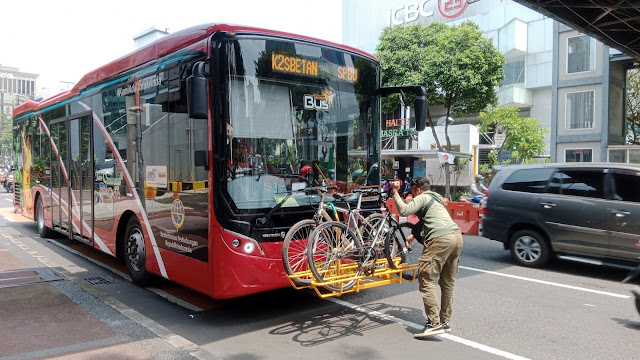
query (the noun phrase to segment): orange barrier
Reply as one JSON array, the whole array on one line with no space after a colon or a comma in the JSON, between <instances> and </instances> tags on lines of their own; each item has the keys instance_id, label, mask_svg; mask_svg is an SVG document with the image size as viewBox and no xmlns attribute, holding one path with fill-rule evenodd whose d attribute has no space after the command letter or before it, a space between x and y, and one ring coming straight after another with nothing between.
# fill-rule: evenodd
<instances>
[{"instance_id":1,"label":"orange barrier","mask_svg":"<svg viewBox=\"0 0 640 360\"><path fill-rule=\"evenodd\" d=\"M400 216L394 201L393 198L389 198L388 200L387 198L387 205L389 208L389 210L393 216L396 220L399 220ZM411 215L407 217L407 222L414 224L419 221L418 217L414 215Z\"/></svg>"},{"instance_id":2,"label":"orange barrier","mask_svg":"<svg viewBox=\"0 0 640 360\"><path fill-rule=\"evenodd\" d=\"M451 217L461 230L462 234L469 235L478 235L479 225L481 220L480 215L480 204L463 202L448 202L446 207Z\"/></svg>"},{"instance_id":3,"label":"orange barrier","mask_svg":"<svg viewBox=\"0 0 640 360\"><path fill-rule=\"evenodd\" d=\"M463 202L452 202L450 201L445 205L451 217L458 226L464 235L478 235L481 221L480 213L481 209L479 204ZM399 219L399 214L393 198L388 198L387 204L392 215L397 219ZM415 223L419 220L415 215L410 215L407 219L408 222Z\"/></svg>"}]
</instances>

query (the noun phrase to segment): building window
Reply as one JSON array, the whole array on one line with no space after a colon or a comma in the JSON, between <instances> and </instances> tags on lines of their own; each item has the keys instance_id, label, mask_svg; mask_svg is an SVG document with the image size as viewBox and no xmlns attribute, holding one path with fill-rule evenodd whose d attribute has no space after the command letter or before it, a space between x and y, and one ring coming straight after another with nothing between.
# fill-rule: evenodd
<instances>
[{"instance_id":1,"label":"building window","mask_svg":"<svg viewBox=\"0 0 640 360\"><path fill-rule=\"evenodd\" d=\"M624 150L609 150L609 162L618 163L625 163L627 162L626 153L626 149L622 149Z\"/></svg>"},{"instance_id":2,"label":"building window","mask_svg":"<svg viewBox=\"0 0 640 360\"><path fill-rule=\"evenodd\" d=\"M565 162L592 162L592 149L565 149Z\"/></svg>"},{"instance_id":3,"label":"building window","mask_svg":"<svg viewBox=\"0 0 640 360\"><path fill-rule=\"evenodd\" d=\"M586 91L582 92L568 93L566 99L566 129L590 129L594 127L594 113L595 91Z\"/></svg>"},{"instance_id":4,"label":"building window","mask_svg":"<svg viewBox=\"0 0 640 360\"><path fill-rule=\"evenodd\" d=\"M595 39L585 35L568 38L567 74L591 71L595 71Z\"/></svg>"},{"instance_id":5,"label":"building window","mask_svg":"<svg viewBox=\"0 0 640 360\"><path fill-rule=\"evenodd\" d=\"M525 60L518 60L516 61L507 61L504 66L505 77L502 84L502 85L525 84Z\"/></svg>"}]
</instances>

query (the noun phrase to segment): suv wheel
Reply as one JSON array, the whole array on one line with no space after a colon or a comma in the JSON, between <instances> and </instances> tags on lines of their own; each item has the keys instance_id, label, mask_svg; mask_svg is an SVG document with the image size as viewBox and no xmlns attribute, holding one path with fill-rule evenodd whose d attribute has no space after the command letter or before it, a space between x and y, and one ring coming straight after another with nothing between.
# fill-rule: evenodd
<instances>
[{"instance_id":1,"label":"suv wheel","mask_svg":"<svg viewBox=\"0 0 640 360\"><path fill-rule=\"evenodd\" d=\"M551 253L549 246L542 236L538 231L526 229L527 230L520 230L513 234L510 241L510 248L511 254L514 260L521 265L529 267L541 267L549 261Z\"/></svg>"}]
</instances>

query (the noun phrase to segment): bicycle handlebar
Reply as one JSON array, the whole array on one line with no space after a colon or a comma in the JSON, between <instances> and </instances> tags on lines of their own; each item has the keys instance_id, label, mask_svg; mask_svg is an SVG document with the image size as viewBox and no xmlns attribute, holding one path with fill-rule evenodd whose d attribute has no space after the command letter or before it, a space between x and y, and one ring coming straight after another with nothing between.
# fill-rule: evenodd
<instances>
[{"instance_id":1,"label":"bicycle handlebar","mask_svg":"<svg viewBox=\"0 0 640 360\"><path fill-rule=\"evenodd\" d=\"M333 189L337 189L337 186L333 185L330 185L326 186L317 186L301 189L300 191L304 192L307 195L311 195L314 193L326 193L330 190Z\"/></svg>"}]
</instances>

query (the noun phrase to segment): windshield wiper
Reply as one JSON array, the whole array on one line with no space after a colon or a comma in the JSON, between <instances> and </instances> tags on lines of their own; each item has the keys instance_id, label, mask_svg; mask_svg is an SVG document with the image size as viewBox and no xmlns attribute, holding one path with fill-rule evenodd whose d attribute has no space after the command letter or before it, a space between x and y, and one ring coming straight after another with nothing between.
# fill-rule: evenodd
<instances>
[{"instance_id":1,"label":"windshield wiper","mask_svg":"<svg viewBox=\"0 0 640 360\"><path fill-rule=\"evenodd\" d=\"M284 203L288 200L288 198L292 196L292 192L289 192L286 196L271 209L262 217L256 219L256 224L261 226L266 224L274 213L279 209L281 208Z\"/></svg>"}]
</instances>

